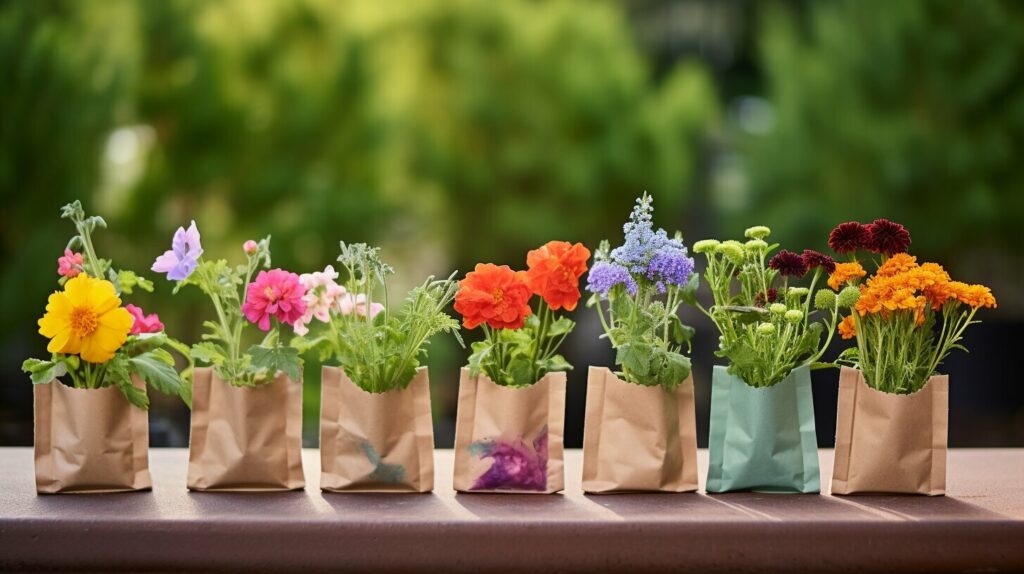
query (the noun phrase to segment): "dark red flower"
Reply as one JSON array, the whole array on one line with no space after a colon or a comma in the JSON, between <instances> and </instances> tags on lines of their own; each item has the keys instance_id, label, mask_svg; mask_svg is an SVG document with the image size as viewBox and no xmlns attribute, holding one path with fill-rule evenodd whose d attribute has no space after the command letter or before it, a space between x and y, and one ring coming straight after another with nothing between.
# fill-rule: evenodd
<instances>
[{"instance_id":1,"label":"dark red flower","mask_svg":"<svg viewBox=\"0 0 1024 574\"><path fill-rule=\"evenodd\" d=\"M767 301L765 300L764 293L758 292L755 296L754 305L758 307L763 307L767 304L774 303L778 298L778 294L777 289L773 288L769 288L767 294Z\"/></svg>"},{"instance_id":2,"label":"dark red flower","mask_svg":"<svg viewBox=\"0 0 1024 574\"><path fill-rule=\"evenodd\" d=\"M814 250L805 249L801 256L803 260L809 269L821 267L827 274L831 274L835 269L835 262L833 258L829 256Z\"/></svg>"},{"instance_id":3,"label":"dark red flower","mask_svg":"<svg viewBox=\"0 0 1024 574\"><path fill-rule=\"evenodd\" d=\"M797 277L802 277L808 272L808 266L804 259L799 254L786 250L782 250L775 255L768 263L768 267L777 270L782 276Z\"/></svg>"},{"instance_id":4,"label":"dark red flower","mask_svg":"<svg viewBox=\"0 0 1024 574\"><path fill-rule=\"evenodd\" d=\"M911 243L909 231L902 225L886 219L878 219L866 226L870 232L870 240L867 248L874 253L884 254L888 256L906 252Z\"/></svg>"},{"instance_id":5,"label":"dark red flower","mask_svg":"<svg viewBox=\"0 0 1024 574\"><path fill-rule=\"evenodd\" d=\"M836 252L842 254L851 253L861 249L867 249L870 244L871 238L871 232L868 226L857 222L846 222L838 225L830 233L828 242L830 247Z\"/></svg>"}]
</instances>

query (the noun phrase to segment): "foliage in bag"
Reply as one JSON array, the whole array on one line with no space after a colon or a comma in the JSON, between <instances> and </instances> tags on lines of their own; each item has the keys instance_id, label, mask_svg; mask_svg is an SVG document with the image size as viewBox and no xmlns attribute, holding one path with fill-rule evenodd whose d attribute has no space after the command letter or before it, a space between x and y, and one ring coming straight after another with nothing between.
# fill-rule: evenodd
<instances>
[{"instance_id":1,"label":"foliage in bag","mask_svg":"<svg viewBox=\"0 0 1024 574\"><path fill-rule=\"evenodd\" d=\"M299 281L298 275L279 269L270 269L269 236L258 242L249 239L242 246L247 259L245 264L233 267L225 260L204 260L200 232L193 220L188 229L179 226L172 240L172 248L157 258L152 266L153 271L166 274L168 279L177 282L174 292L187 285L196 286L209 296L215 308L217 321L204 321L207 332L190 350L191 360L210 364L221 379L235 386L254 386L273 382L280 371L294 380L301 379L302 361L296 348L282 344L279 332L280 324L294 325L306 311L305 295L306 289ZM247 320L266 334L260 343L242 351L242 342Z\"/></svg>"},{"instance_id":2,"label":"foliage in bag","mask_svg":"<svg viewBox=\"0 0 1024 574\"><path fill-rule=\"evenodd\" d=\"M149 402L146 389L133 386L132 375L136 375L159 392L178 396L190 406L191 390L176 371L169 347L187 354L187 347L167 336L157 314L146 315L138 306L129 304L122 307L122 295L132 295L135 289L151 292L154 284L129 270L114 269L111 260L98 258L91 235L98 228L106 228L106 222L99 216L87 217L79 200L62 207L61 217L70 220L78 232L69 242L58 262L59 284L64 288L49 295L45 314L38 322L40 334L50 339L47 349L52 354L49 360L27 359L22 367L34 384L45 384L67 375L72 387L90 389L116 386L133 405L148 410Z\"/></svg>"},{"instance_id":3,"label":"foliage in bag","mask_svg":"<svg viewBox=\"0 0 1024 574\"><path fill-rule=\"evenodd\" d=\"M996 307L996 301L989 288L980 284L970 285L952 279L942 266L929 262L918 264L917 259L907 253L912 238L903 225L879 218L870 224L847 222L839 225L830 233L829 244L835 252L849 256L849 262L838 263L828 281L830 288L850 294L852 312L839 323L838 330L843 339L856 339L857 346L843 352L836 362L859 368L870 386L885 393L908 394L920 390L936 372L937 368L953 349L967 350L960 343L967 326L981 322L973 320L980 307ZM867 253L875 254L875 273L864 281L866 273L859 256Z\"/></svg>"},{"instance_id":4,"label":"foliage in bag","mask_svg":"<svg viewBox=\"0 0 1024 574\"><path fill-rule=\"evenodd\" d=\"M673 389L686 379L691 369L690 359L681 353L684 344L689 352L693 329L683 324L678 316L678 309L682 303L694 304L699 278L679 232L670 239L664 229L653 230L653 199L646 192L637 201L628 221L624 226L624 243L611 250L608 241L603 241L595 254L595 263L588 276L587 290L593 293L586 304L596 308L604 331L603 338L607 338L616 350L616 363L623 368L617 375L630 383Z\"/></svg>"},{"instance_id":5,"label":"foliage in bag","mask_svg":"<svg viewBox=\"0 0 1024 574\"><path fill-rule=\"evenodd\" d=\"M321 272L301 275L300 280L306 288L306 311L294 327L296 334L302 336L294 342L301 350L318 349L323 360L333 358L338 361L351 381L368 392L377 393L406 388L414 378L417 368L426 360L429 339L438 333L452 333L462 345L458 322L444 311L455 297L454 273L446 279L437 280L432 276L410 291L400 307L394 313L389 309L387 278L395 270L380 259L380 249L363 244L340 243L341 253L338 258L347 276L343 285L336 282L340 275L329 265ZM315 319L325 324L322 334L309 336L309 324ZM382 295L384 301L377 300L378 295Z\"/></svg>"},{"instance_id":6,"label":"foliage in bag","mask_svg":"<svg viewBox=\"0 0 1024 574\"><path fill-rule=\"evenodd\" d=\"M705 255L707 260L706 281L711 291L714 304L708 309L696 304L715 324L720 332L718 356L729 359L728 372L754 387L771 386L786 378L795 368L809 363L813 368L830 366L816 363L830 343L840 308L851 305L852 292L842 293L837 297L829 290L817 290L819 278L832 272L836 264L831 257L812 250L805 250L800 254L783 249L769 259L769 255L779 244L768 244L765 240L771 233L767 226L755 226L745 230L746 242L706 239L694 243L694 251ZM813 272L809 288L790 283L804 277ZM824 319L814 319L815 312L824 312ZM823 331L829 334L822 342Z\"/></svg>"},{"instance_id":7,"label":"foliage in bag","mask_svg":"<svg viewBox=\"0 0 1024 574\"><path fill-rule=\"evenodd\" d=\"M513 387L522 387L534 384L547 373L571 370L571 365L556 351L575 325L571 320L555 313L562 309L574 311L580 297L579 278L586 272L590 251L580 243L572 244L562 241L551 241L527 254L527 271L515 271L506 265L478 264L459 284L454 309L463 316L463 324L467 329L482 328L486 339L472 344L472 353L468 360L471 377L484 373L496 384ZM534 295L538 296L536 314L532 308L530 302Z\"/></svg>"}]
</instances>

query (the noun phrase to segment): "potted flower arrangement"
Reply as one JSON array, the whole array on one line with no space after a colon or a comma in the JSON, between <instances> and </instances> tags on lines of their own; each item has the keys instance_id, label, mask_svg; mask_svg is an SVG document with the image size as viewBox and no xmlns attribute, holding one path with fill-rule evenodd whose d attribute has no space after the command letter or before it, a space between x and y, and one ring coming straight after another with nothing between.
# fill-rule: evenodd
<instances>
[{"instance_id":1,"label":"potted flower arrangement","mask_svg":"<svg viewBox=\"0 0 1024 574\"><path fill-rule=\"evenodd\" d=\"M189 349L192 360L210 365L193 370L193 405L189 443L188 488L193 490L250 491L292 490L304 487L301 454L302 363L296 348L281 343L280 325L294 325L306 313L305 289L296 274L280 269L258 270L270 267L269 237L258 242L250 240L243 243L246 263L232 268L225 259L204 260L200 234L194 220L188 229L179 227L172 240L172 248L156 259L151 270L166 274L169 280L176 281L175 291L188 284L199 288L212 300L217 321L206 321L204 339ZM242 351L242 340L249 322L266 334L261 342Z\"/></svg>"},{"instance_id":2,"label":"potted flower arrangement","mask_svg":"<svg viewBox=\"0 0 1024 574\"><path fill-rule=\"evenodd\" d=\"M948 376L936 372L952 349L963 349L962 338L980 308L997 306L989 287L954 281L938 263L920 263L908 253L910 234L903 226L881 218L867 225L852 221L838 225L830 234L829 243L833 250L849 257L849 262L839 263L829 279L831 288L855 293L851 312L837 327L843 339L856 339L856 346L843 351L837 362L844 365L841 369L832 494L881 492L944 495L948 414ZM861 262L869 252L877 257L874 274L869 278Z\"/></svg>"},{"instance_id":3,"label":"potted flower arrangement","mask_svg":"<svg viewBox=\"0 0 1024 574\"><path fill-rule=\"evenodd\" d=\"M456 427L454 489L466 492L497 492L554 493L564 489L563 438L566 371L572 368L556 351L575 324L556 312L574 310L580 297L579 279L586 270L590 252L581 244L553 241L527 253L527 271L515 271L505 265L479 264L460 283L455 298L455 310L462 315L466 329L482 328L485 340L473 343L468 366L461 371ZM534 295L538 296L536 314L529 304Z\"/></svg>"},{"instance_id":4,"label":"potted flower arrangement","mask_svg":"<svg viewBox=\"0 0 1024 574\"><path fill-rule=\"evenodd\" d=\"M330 265L321 272L301 275L300 281L306 288L306 312L294 326L302 347L320 349L322 360L335 359L340 366L323 366L321 409L321 489L329 491L364 492L430 492L434 482L432 417L427 366L423 366L430 337L440 333L453 333L461 344L458 322L444 311L454 298L456 286L453 276L440 281L431 277L410 291L397 311L387 308L387 277L394 269L380 259L379 248L342 242L338 260L347 275L343 285L338 283L339 274ZM309 336L309 324L315 319L321 322L322 335ZM380 292L383 303L376 299Z\"/></svg>"},{"instance_id":5,"label":"potted flower arrangement","mask_svg":"<svg viewBox=\"0 0 1024 574\"><path fill-rule=\"evenodd\" d=\"M588 275L587 289L592 293L587 305L597 308L604 334L616 352L616 363L622 370L615 373L604 367L589 367L583 452L583 491L593 493L632 491L694 492L698 487L694 390L689 357L682 353L684 345L688 351L693 329L682 324L677 313L681 304L694 302L699 279L679 233L671 239L663 229L654 230L652 197L645 193L638 201L624 228L624 243L613 250L604 240L595 254L595 262Z\"/></svg>"},{"instance_id":6,"label":"potted flower arrangement","mask_svg":"<svg viewBox=\"0 0 1024 574\"><path fill-rule=\"evenodd\" d=\"M771 230L761 225L746 229L747 242L707 240L695 242L693 251L704 254L708 262L705 277L715 303L710 308L698 307L714 322L720 333L718 356L729 360L728 366L715 366L713 371L707 492L742 490L813 493L821 490L809 370L817 363L830 342L842 300L828 289L818 289L820 278L834 270L833 258L810 249L798 254L784 249L768 259L778 245L765 242ZM810 273L810 287L791 284Z\"/></svg>"},{"instance_id":7,"label":"potted flower arrangement","mask_svg":"<svg viewBox=\"0 0 1024 574\"><path fill-rule=\"evenodd\" d=\"M153 283L128 270L116 270L110 260L98 258L91 234L107 225L100 216L87 217L79 201L63 206L61 216L73 222L77 232L58 261L61 289L50 295L44 316L38 321L40 334L48 338L48 360L28 359L22 365L34 384L36 490L41 493L76 492L111 492L147 489L152 487L148 464L148 400L146 385L190 403L190 389L180 378L168 349L181 350L182 346L167 336L158 317L130 304L123 306L121 296L132 295L135 290L152 291Z\"/></svg>"}]
</instances>

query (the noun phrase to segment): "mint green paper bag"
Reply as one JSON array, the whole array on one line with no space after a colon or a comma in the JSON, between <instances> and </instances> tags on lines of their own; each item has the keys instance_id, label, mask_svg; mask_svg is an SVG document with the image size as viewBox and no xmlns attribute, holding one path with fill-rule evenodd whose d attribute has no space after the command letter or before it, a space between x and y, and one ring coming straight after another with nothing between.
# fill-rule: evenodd
<instances>
[{"instance_id":1,"label":"mint green paper bag","mask_svg":"<svg viewBox=\"0 0 1024 574\"><path fill-rule=\"evenodd\" d=\"M729 373L725 366L715 366L713 372L709 449L709 466L706 489L710 493L744 490L764 492L815 493L820 492L820 478L809 366L804 365L793 370L785 379L770 387L754 388Z\"/></svg>"}]
</instances>

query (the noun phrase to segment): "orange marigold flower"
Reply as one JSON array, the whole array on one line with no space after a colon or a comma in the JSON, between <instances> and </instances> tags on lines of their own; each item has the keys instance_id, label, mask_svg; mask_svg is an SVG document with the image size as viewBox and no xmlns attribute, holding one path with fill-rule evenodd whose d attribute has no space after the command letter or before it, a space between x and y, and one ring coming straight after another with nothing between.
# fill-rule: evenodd
<instances>
[{"instance_id":1,"label":"orange marigold flower","mask_svg":"<svg viewBox=\"0 0 1024 574\"><path fill-rule=\"evenodd\" d=\"M484 322L494 329L518 329L523 326L527 317L531 315L529 300L532 294L525 277L525 272L513 270L505 265L500 266L489 264L477 264L473 272L468 273L459 284L459 290L456 295L454 307L463 317L463 323L466 328L472 329Z\"/></svg>"},{"instance_id":2,"label":"orange marigold flower","mask_svg":"<svg viewBox=\"0 0 1024 574\"><path fill-rule=\"evenodd\" d=\"M838 332L842 339L853 339L856 335L855 323L853 315L848 315L838 324Z\"/></svg>"},{"instance_id":3,"label":"orange marigold flower","mask_svg":"<svg viewBox=\"0 0 1024 574\"><path fill-rule=\"evenodd\" d=\"M957 300L974 308L987 307L995 308L997 305L996 301L989 288L983 285L977 284L973 284L959 290L957 294Z\"/></svg>"},{"instance_id":4,"label":"orange marigold flower","mask_svg":"<svg viewBox=\"0 0 1024 574\"><path fill-rule=\"evenodd\" d=\"M911 270L917 267L916 257L910 255L905 253L899 253L894 255L884 262L876 271L876 276L888 277Z\"/></svg>"},{"instance_id":5,"label":"orange marigold flower","mask_svg":"<svg viewBox=\"0 0 1024 574\"><path fill-rule=\"evenodd\" d=\"M836 263L836 268L830 276L828 280L828 284L834 291L839 291L844 284L851 280L866 276L866 272L858 262L846 262L844 263Z\"/></svg>"},{"instance_id":6,"label":"orange marigold flower","mask_svg":"<svg viewBox=\"0 0 1024 574\"><path fill-rule=\"evenodd\" d=\"M581 243L572 244L562 241L551 241L541 247L528 252L527 259L528 270L526 274L526 280L532 292L542 297L552 310L558 310L564 307L568 311L574 310L580 298L579 279L588 269L587 263L591 252Z\"/></svg>"}]
</instances>

